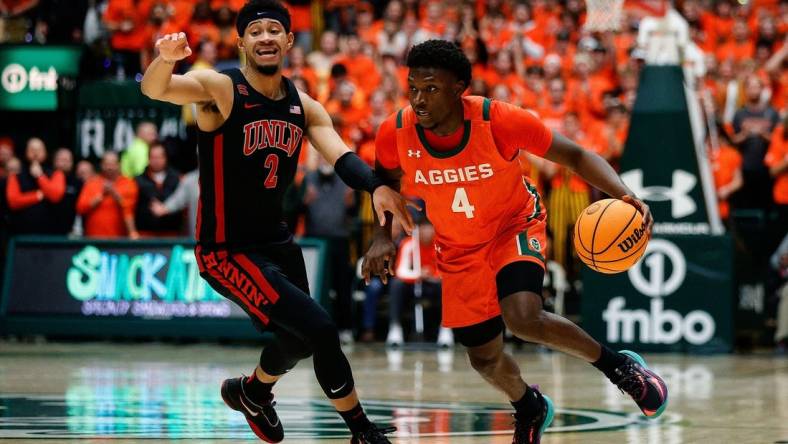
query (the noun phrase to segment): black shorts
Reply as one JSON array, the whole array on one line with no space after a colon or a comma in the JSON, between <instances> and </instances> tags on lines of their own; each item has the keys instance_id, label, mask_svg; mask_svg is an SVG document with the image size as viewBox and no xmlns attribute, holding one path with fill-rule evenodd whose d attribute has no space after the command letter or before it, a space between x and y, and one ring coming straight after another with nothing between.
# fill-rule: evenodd
<instances>
[{"instance_id":1,"label":"black shorts","mask_svg":"<svg viewBox=\"0 0 788 444\"><path fill-rule=\"evenodd\" d=\"M540 265L527 261L519 261L507 265L500 270L496 276L496 282L499 301L510 295L524 291L533 293L540 297L542 292L544 275L544 271ZM505 325L500 315L485 321L469 326L453 329L455 340L466 347L473 347L480 346L494 339L505 330Z\"/></svg>"},{"instance_id":2,"label":"black shorts","mask_svg":"<svg viewBox=\"0 0 788 444\"><path fill-rule=\"evenodd\" d=\"M309 296L309 290L303 255L299 246L291 240L280 244L272 244L242 251L230 251L222 249L212 249L199 245L194 249L200 274L216 291L237 304L248 314L257 328L262 331L267 330L270 321L272 309L282 297L286 297L288 293L302 292Z\"/></svg>"}]
</instances>

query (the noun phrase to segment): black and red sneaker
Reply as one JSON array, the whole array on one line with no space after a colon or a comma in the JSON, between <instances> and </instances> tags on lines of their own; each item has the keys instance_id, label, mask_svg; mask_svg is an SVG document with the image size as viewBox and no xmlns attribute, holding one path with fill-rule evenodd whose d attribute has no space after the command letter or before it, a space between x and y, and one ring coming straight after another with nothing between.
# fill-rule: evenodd
<instances>
[{"instance_id":1,"label":"black and red sneaker","mask_svg":"<svg viewBox=\"0 0 788 444\"><path fill-rule=\"evenodd\" d=\"M384 434L395 432L396 431L396 427L379 428L373 424L370 424L370 427L366 430L362 432L354 433L350 442L352 444L392 444Z\"/></svg>"},{"instance_id":2,"label":"black and red sneaker","mask_svg":"<svg viewBox=\"0 0 788 444\"><path fill-rule=\"evenodd\" d=\"M554 418L554 408L552 400L547 396L541 394L538 390L536 386L532 386L542 404L542 410L531 416L522 415L518 413L513 414L515 421L514 425L515 427L512 444L539 444L541 441L541 437L552 422Z\"/></svg>"},{"instance_id":3,"label":"black and red sneaker","mask_svg":"<svg viewBox=\"0 0 788 444\"><path fill-rule=\"evenodd\" d=\"M621 391L631 396L646 417L650 419L658 418L664 411L668 404L668 389L663 379L649 368L643 358L636 353L628 350L618 352L628 357L626 362L614 370L615 375L610 379Z\"/></svg>"},{"instance_id":4,"label":"black and red sneaker","mask_svg":"<svg viewBox=\"0 0 788 444\"><path fill-rule=\"evenodd\" d=\"M225 403L232 409L243 413L252 431L262 440L269 443L277 443L282 441L284 436L283 427L274 408L275 404L272 393L266 400L252 400L243 392L243 377L228 379L223 382L221 389L221 394Z\"/></svg>"}]
</instances>

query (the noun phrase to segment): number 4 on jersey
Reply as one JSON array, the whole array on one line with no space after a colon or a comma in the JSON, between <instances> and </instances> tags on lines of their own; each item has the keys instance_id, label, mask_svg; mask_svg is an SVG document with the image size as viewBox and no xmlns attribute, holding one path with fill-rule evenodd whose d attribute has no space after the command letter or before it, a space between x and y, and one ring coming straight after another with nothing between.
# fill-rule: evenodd
<instances>
[{"instance_id":1,"label":"number 4 on jersey","mask_svg":"<svg viewBox=\"0 0 788 444\"><path fill-rule=\"evenodd\" d=\"M456 190L452 204L452 211L456 213L464 213L467 219L474 218L474 214L475 207L471 205L468 199L467 193L463 187L456 188Z\"/></svg>"}]
</instances>

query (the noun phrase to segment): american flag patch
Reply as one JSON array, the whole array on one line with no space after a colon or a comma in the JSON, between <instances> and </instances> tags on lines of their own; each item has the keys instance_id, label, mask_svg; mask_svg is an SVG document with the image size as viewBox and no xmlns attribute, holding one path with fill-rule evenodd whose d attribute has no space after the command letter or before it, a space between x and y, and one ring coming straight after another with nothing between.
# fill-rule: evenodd
<instances>
[{"instance_id":1,"label":"american flag patch","mask_svg":"<svg viewBox=\"0 0 788 444\"><path fill-rule=\"evenodd\" d=\"M296 105L289 107L289 112L293 114L297 114L300 115L301 113L301 107L299 106L294 106Z\"/></svg>"},{"instance_id":2,"label":"american flag patch","mask_svg":"<svg viewBox=\"0 0 788 444\"><path fill-rule=\"evenodd\" d=\"M239 94L247 96L249 95L246 86L241 84L238 84L237 87Z\"/></svg>"}]
</instances>

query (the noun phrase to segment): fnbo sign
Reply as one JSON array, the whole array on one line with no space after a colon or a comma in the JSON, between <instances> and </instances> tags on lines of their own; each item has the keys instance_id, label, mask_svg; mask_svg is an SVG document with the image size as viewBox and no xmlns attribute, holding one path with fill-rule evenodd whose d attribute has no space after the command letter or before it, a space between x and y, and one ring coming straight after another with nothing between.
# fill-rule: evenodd
<instances>
[{"instance_id":1,"label":"fnbo sign","mask_svg":"<svg viewBox=\"0 0 788 444\"><path fill-rule=\"evenodd\" d=\"M11 110L54 110L58 107L57 99L58 79L62 76L78 76L81 48L66 46L7 46L0 49L0 109Z\"/></svg>"},{"instance_id":2,"label":"fnbo sign","mask_svg":"<svg viewBox=\"0 0 788 444\"><path fill-rule=\"evenodd\" d=\"M606 276L588 270L584 277L583 321L590 333L610 344L655 351L701 349L712 351L725 351L731 348L731 294L732 288L730 259L730 238L714 236L670 236L651 240L643 259L626 273Z\"/></svg>"}]
</instances>

